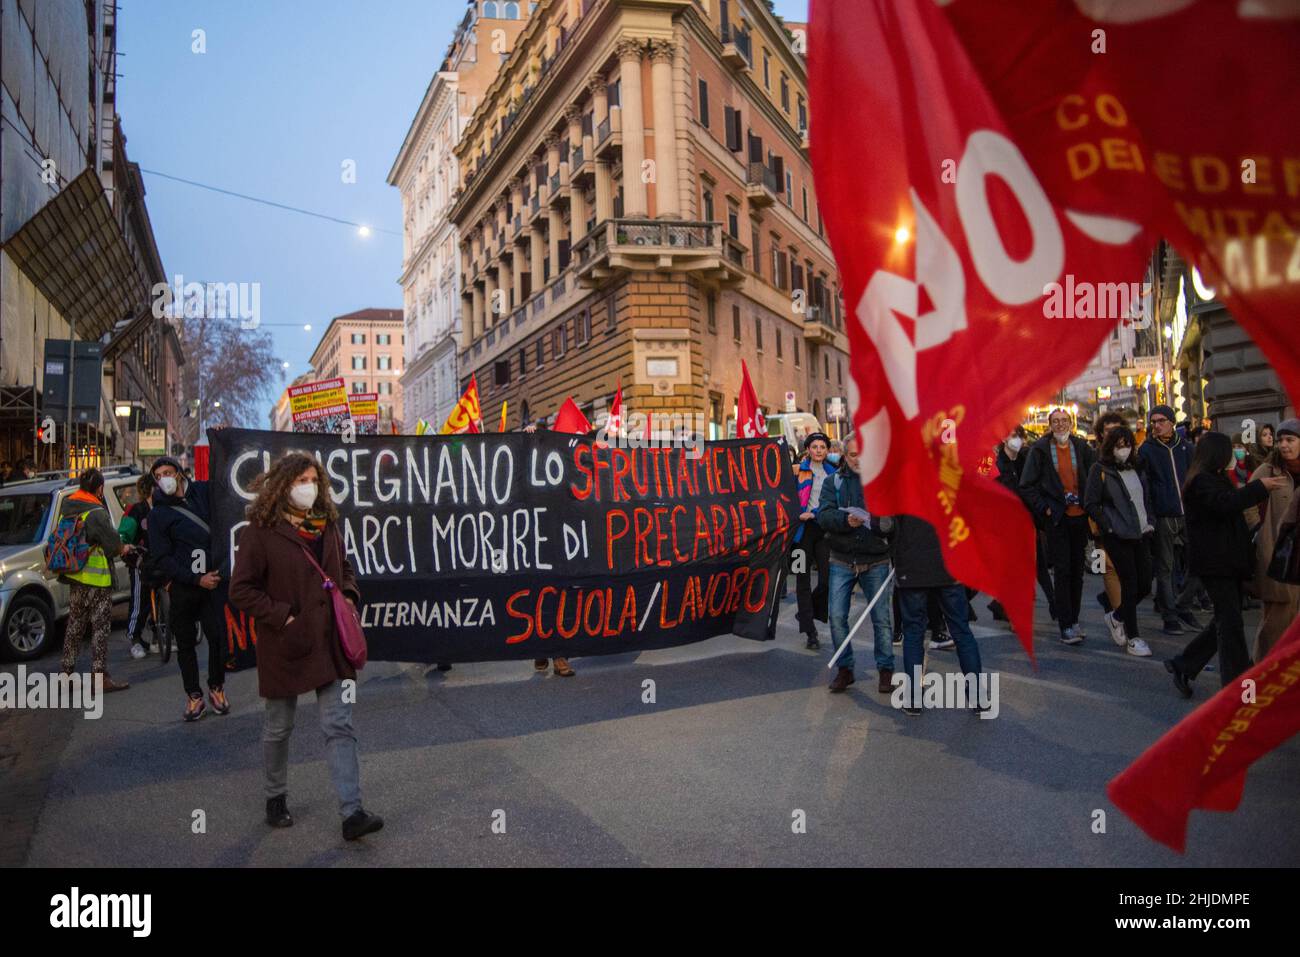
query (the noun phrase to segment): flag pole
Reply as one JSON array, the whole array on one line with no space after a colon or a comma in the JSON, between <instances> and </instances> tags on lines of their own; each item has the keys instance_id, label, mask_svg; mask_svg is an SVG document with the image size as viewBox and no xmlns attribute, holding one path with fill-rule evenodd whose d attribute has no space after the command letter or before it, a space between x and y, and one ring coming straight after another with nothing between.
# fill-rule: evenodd
<instances>
[{"instance_id":1,"label":"flag pole","mask_svg":"<svg viewBox=\"0 0 1300 957\"><path fill-rule=\"evenodd\" d=\"M833 668L843 651L847 647L853 636L866 619L894 577L895 571L891 566L889 574L869 603L844 640L837 649L827 665L828 669Z\"/></svg>"}]
</instances>

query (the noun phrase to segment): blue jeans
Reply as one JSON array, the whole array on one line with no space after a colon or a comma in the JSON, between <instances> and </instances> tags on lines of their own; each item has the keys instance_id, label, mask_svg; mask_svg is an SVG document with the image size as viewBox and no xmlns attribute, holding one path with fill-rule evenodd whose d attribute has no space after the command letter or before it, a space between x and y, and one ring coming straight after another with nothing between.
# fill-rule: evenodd
<instances>
[{"instance_id":1,"label":"blue jeans","mask_svg":"<svg viewBox=\"0 0 1300 957\"><path fill-rule=\"evenodd\" d=\"M861 571L855 576L851 567L832 558L829 574L829 615L832 640L837 650L849 634L849 610L855 583L859 586L869 602L888 577L891 567L889 561L881 561ZM874 634L875 661L878 669L893 670L895 661L892 646L891 588L886 588L871 611L871 621ZM850 642L838 660L838 665L853 670L855 664L852 646Z\"/></svg>"},{"instance_id":2,"label":"blue jeans","mask_svg":"<svg viewBox=\"0 0 1300 957\"><path fill-rule=\"evenodd\" d=\"M959 664L964 674L978 676L982 669L979 647L967 621L967 598L965 589L960 583L931 589L921 588L899 588L899 598L902 621L905 674L912 680L918 708L920 697L919 679L924 659L923 640L927 625L927 595L931 590L937 593L941 610L955 644Z\"/></svg>"},{"instance_id":3,"label":"blue jeans","mask_svg":"<svg viewBox=\"0 0 1300 957\"><path fill-rule=\"evenodd\" d=\"M331 778L338 796L341 816L345 819L362 808L356 738L352 724L352 705L343 700L341 683L337 681L316 690L320 723L326 739L326 757ZM297 702L296 698L266 698L266 715L263 736L266 797L271 798L285 794L287 790L289 738L293 730Z\"/></svg>"}]
</instances>

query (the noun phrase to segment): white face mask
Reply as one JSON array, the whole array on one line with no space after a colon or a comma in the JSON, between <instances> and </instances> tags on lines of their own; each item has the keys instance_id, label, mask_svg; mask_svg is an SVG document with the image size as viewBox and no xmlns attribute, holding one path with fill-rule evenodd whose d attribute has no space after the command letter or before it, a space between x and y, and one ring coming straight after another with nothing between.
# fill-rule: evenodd
<instances>
[{"instance_id":1,"label":"white face mask","mask_svg":"<svg viewBox=\"0 0 1300 957\"><path fill-rule=\"evenodd\" d=\"M1119 447L1114 450L1114 456L1117 462L1124 463L1129 459L1132 451L1132 447Z\"/></svg>"},{"instance_id":2,"label":"white face mask","mask_svg":"<svg viewBox=\"0 0 1300 957\"><path fill-rule=\"evenodd\" d=\"M1006 441L1006 446L1013 452L1019 452L1023 445L1023 440L1018 436L1013 436Z\"/></svg>"},{"instance_id":3,"label":"white face mask","mask_svg":"<svg viewBox=\"0 0 1300 957\"><path fill-rule=\"evenodd\" d=\"M170 496L175 495L177 488L177 480L175 476L163 476L158 481L158 485L164 494Z\"/></svg>"},{"instance_id":4,"label":"white face mask","mask_svg":"<svg viewBox=\"0 0 1300 957\"><path fill-rule=\"evenodd\" d=\"M315 504L318 494L317 484L311 483L294 485L290 491L290 500L297 509L305 511Z\"/></svg>"}]
</instances>

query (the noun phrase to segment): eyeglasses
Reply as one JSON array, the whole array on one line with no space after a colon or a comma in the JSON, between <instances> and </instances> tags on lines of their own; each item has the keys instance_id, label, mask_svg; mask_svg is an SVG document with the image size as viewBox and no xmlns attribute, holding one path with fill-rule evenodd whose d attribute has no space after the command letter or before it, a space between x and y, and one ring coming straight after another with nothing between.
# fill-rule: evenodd
<instances>
[{"instance_id":1,"label":"eyeglasses","mask_svg":"<svg viewBox=\"0 0 1300 957\"><path fill-rule=\"evenodd\" d=\"M1161 424L1166 423L1170 421L1167 417L1154 417L1150 419L1151 424Z\"/></svg>"}]
</instances>

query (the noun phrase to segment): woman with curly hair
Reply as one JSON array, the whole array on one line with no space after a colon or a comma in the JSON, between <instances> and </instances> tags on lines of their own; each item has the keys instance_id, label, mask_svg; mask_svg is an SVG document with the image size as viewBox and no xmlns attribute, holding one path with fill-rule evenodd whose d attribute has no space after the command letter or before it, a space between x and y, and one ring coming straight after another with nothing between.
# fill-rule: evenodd
<instances>
[{"instance_id":1,"label":"woman with curly hair","mask_svg":"<svg viewBox=\"0 0 1300 957\"><path fill-rule=\"evenodd\" d=\"M353 840L383 828L383 819L364 810L361 802L359 767L350 696L343 693L343 681L357 678L343 651L319 566L354 606L361 600L354 573L344 554L337 513L323 467L312 455L289 451L255 482L256 498L246 511L249 523L240 533L229 592L230 603L255 619L259 694L267 701L263 739L267 825L288 828L294 822L287 808L288 753L298 695L311 691L316 693L330 774L339 799L344 839Z\"/></svg>"}]
</instances>

